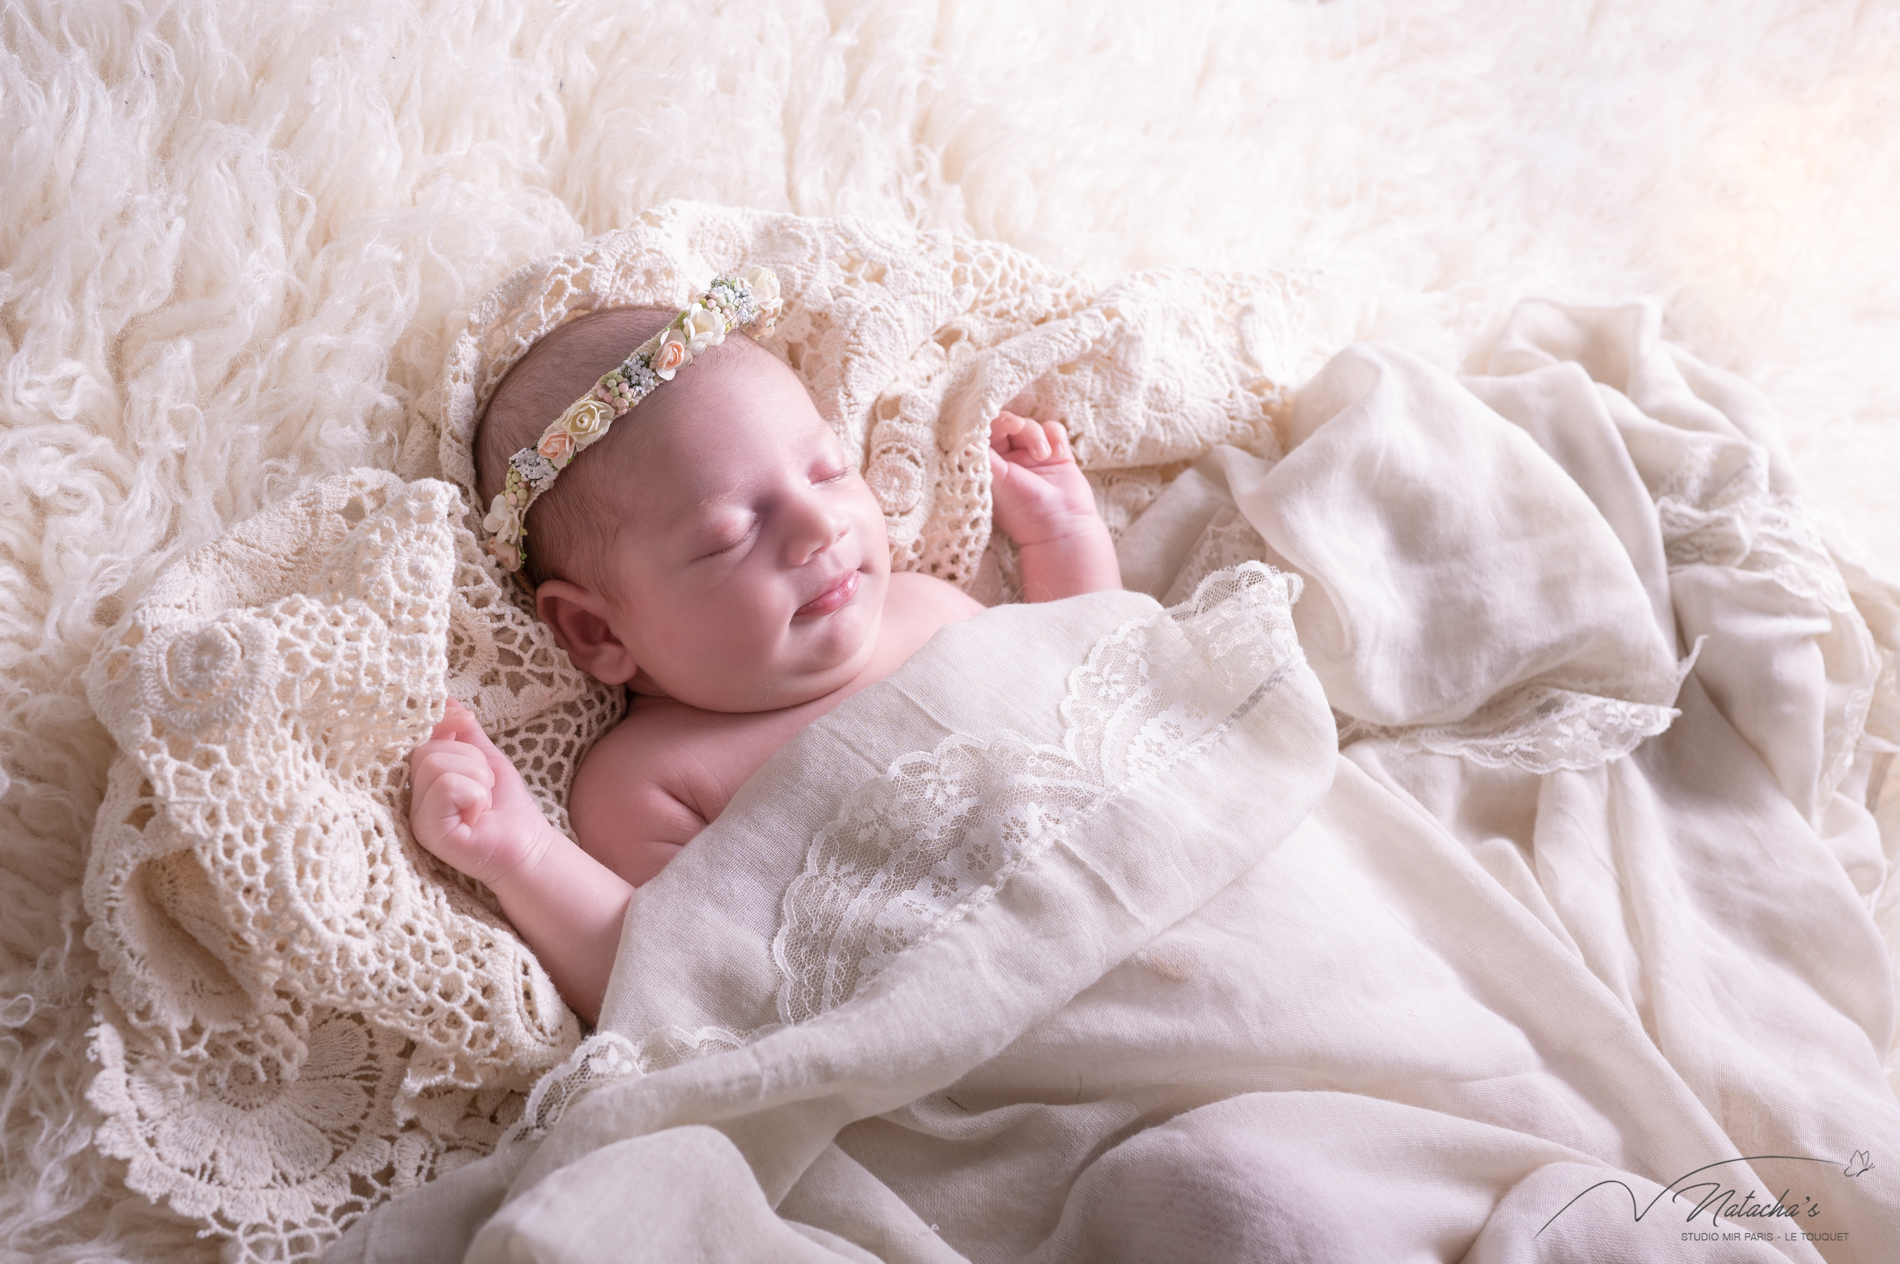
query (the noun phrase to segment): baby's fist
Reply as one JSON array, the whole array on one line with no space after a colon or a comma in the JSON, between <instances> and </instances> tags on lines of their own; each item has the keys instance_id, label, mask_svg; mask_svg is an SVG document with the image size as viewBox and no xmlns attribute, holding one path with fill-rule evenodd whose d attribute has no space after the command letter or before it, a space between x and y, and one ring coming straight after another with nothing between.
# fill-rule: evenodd
<instances>
[{"instance_id":1,"label":"baby's fist","mask_svg":"<svg viewBox=\"0 0 1900 1264\"><path fill-rule=\"evenodd\" d=\"M992 496L996 523L1020 546L1032 546L1102 529L1092 490L1074 459L1062 424L1028 419L1006 411L998 414L991 425Z\"/></svg>"},{"instance_id":2,"label":"baby's fist","mask_svg":"<svg viewBox=\"0 0 1900 1264\"><path fill-rule=\"evenodd\" d=\"M422 847L458 870L493 887L520 868L531 868L548 846L550 827L513 765L491 742L473 715L452 698L447 701L445 715L427 740L410 753L411 783L410 825Z\"/></svg>"}]
</instances>

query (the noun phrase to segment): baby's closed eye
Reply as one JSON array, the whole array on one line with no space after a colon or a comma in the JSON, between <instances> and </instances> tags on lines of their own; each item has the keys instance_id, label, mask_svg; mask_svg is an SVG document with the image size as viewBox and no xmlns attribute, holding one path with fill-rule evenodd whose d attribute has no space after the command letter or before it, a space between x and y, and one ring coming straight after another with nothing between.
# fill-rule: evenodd
<instances>
[{"instance_id":1,"label":"baby's closed eye","mask_svg":"<svg viewBox=\"0 0 1900 1264\"><path fill-rule=\"evenodd\" d=\"M756 528L757 518L750 516L744 519L719 524L702 536L696 554L696 560L704 560L732 552L750 540Z\"/></svg>"}]
</instances>

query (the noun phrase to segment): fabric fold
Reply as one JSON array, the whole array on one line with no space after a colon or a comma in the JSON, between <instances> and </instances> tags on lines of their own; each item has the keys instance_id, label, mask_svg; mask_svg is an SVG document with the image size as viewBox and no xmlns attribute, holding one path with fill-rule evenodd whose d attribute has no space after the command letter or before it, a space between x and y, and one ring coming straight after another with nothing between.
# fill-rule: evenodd
<instances>
[{"instance_id":1,"label":"fabric fold","mask_svg":"<svg viewBox=\"0 0 1900 1264\"><path fill-rule=\"evenodd\" d=\"M391 1259L419 1218L459 1204L427 1259L680 1258L741 1242L755 1254L896 1261L1254 1260L1266 1245L1314 1259L1460 1258L1482 1260L1884 1259L1900 1209L1900 1181L1878 1159L1900 1151L1900 1106L1881 1071L1894 1023L1894 981L1870 907L1887 867L1868 796L1891 760L1890 593L1866 568L1838 568L1797 499L1757 393L1662 342L1654 308L1531 305L1508 324L1484 376L1462 381L1392 348L1351 347L1300 393L1278 459L1218 446L1177 476L1119 541L1129 592L995 612L957 628L790 743L631 907L601 1030L537 1088L513 1140L412 1204L394 1203L348 1234L333 1259ZM602 1201L637 1183L638 1227Z\"/></svg>"}]
</instances>

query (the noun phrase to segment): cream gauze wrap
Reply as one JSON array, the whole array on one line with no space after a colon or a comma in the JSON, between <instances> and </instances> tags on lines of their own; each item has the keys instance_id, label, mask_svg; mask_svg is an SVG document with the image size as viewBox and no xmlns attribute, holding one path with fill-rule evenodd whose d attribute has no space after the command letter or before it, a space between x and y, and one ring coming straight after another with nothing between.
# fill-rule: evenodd
<instances>
[{"instance_id":1,"label":"cream gauze wrap","mask_svg":"<svg viewBox=\"0 0 1900 1264\"><path fill-rule=\"evenodd\" d=\"M997 610L945 629L897 671L802 731L630 905L598 1031L532 1092L521 1124L493 1153L365 1216L326 1255L331 1264L591 1264L599 1259L1251 1264L1260 1261L1889 1261L1900 1211L1900 1106L1880 1067L1894 1027L1894 977L1872 912L1894 845L1894 590L1833 559L1796 498L1762 397L1661 342L1653 308L1570 309L1526 303L1504 329L1484 375L1459 380L1392 347L1347 347L1298 392L1278 460L1220 445L1175 478L1119 541L1128 590Z\"/></svg>"},{"instance_id":2,"label":"cream gauze wrap","mask_svg":"<svg viewBox=\"0 0 1900 1264\"><path fill-rule=\"evenodd\" d=\"M1269 455L1278 389L1265 370L1285 296L1265 280L1170 271L1136 274L1102 290L998 245L877 225L669 203L622 229L521 269L476 306L404 442L398 472L364 471L325 480L178 563L103 643L89 677L89 699L120 747L95 830L85 889L92 943L108 972L94 1036L100 1148L127 1162L129 1186L227 1238L236 1259L306 1256L368 1207L488 1151L520 1111L523 1092L576 1045L580 1028L486 893L422 854L407 834L404 753L427 733L450 693L470 704L558 825L576 760L620 714L621 698L574 670L478 549L470 440L485 398L534 340L567 320L604 307L680 304L709 278L755 262L778 272L789 309L765 344L792 364L863 467L885 511L896 566L936 573L994 602L1010 588L1013 559L989 543L987 422L1006 403L1065 421L1117 532L1161 490L1165 476L1223 441Z\"/></svg>"}]
</instances>

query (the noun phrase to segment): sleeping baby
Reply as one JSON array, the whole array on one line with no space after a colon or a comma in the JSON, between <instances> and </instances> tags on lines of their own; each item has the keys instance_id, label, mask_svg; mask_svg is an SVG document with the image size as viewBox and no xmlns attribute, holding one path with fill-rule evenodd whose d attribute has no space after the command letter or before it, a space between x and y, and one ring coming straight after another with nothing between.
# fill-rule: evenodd
<instances>
[{"instance_id":1,"label":"sleeping baby","mask_svg":"<svg viewBox=\"0 0 1900 1264\"><path fill-rule=\"evenodd\" d=\"M579 668L630 693L628 715L585 756L572 786L568 810L580 847L548 823L517 772L457 702L412 756L412 830L431 853L488 885L574 1010L592 1022L605 991L630 895L722 811L739 787L798 731L860 689L888 675L944 626L981 612L980 604L934 576L892 571L882 509L792 370L748 337L727 333L768 326L780 303L772 273L756 268L715 282L686 310L616 309L570 321L535 344L495 390L477 436L476 462L490 552L532 584L537 612ZM1121 586L1113 546L1060 425L1001 412L990 427L994 522L1020 546L1023 594L1034 602Z\"/></svg>"}]
</instances>

